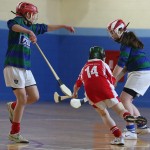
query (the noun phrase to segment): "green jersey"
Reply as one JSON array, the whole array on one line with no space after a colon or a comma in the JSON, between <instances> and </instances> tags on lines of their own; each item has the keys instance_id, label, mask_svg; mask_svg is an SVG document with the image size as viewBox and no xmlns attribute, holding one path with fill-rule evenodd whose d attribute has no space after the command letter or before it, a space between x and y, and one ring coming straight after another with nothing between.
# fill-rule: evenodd
<instances>
[{"instance_id":1,"label":"green jersey","mask_svg":"<svg viewBox=\"0 0 150 150\"><path fill-rule=\"evenodd\" d=\"M12 31L12 26L16 24L17 24L21 26L34 32L35 35L43 34L43 33L47 32L47 25L43 24L35 24L28 26L25 22L24 18L22 17L15 17L15 18L8 21L7 24L9 29L8 44L8 48L6 54L5 63L5 67L8 66L13 66L19 68L23 68L27 70L29 70L31 66L31 59L30 61L31 55L31 51L30 46L31 40L30 42L29 36L28 34Z\"/></svg>"}]
</instances>

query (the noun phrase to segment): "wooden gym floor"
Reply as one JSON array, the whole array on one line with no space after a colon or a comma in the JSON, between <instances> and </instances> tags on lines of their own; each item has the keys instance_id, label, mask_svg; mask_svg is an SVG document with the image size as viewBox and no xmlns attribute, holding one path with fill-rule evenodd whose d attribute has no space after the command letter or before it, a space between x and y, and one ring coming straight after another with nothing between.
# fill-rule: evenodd
<instances>
[{"instance_id":1,"label":"wooden gym floor","mask_svg":"<svg viewBox=\"0 0 150 150\"><path fill-rule=\"evenodd\" d=\"M26 137L31 142L28 144L16 144L8 140L7 136L11 125L9 121L8 116L7 108L5 103L0 103L0 150L150 150L150 135L141 136L136 140L131 140L125 141L125 146L116 146L110 145L110 141L114 138L109 131L103 124L101 119L97 113L90 105L86 104L81 107L82 108L76 109L72 108L69 103L63 103L56 104L52 103L37 103L26 107L21 126L21 131L22 135ZM111 110L109 111L116 122L122 130L125 126L125 122L120 118ZM140 108L141 113L150 120L149 108Z\"/></svg>"}]
</instances>

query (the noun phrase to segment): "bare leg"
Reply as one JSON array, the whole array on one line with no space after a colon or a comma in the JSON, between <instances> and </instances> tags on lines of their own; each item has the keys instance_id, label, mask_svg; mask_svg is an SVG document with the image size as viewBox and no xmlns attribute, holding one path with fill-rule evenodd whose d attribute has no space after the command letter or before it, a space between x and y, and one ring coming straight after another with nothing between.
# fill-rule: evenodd
<instances>
[{"instance_id":1,"label":"bare leg","mask_svg":"<svg viewBox=\"0 0 150 150\"><path fill-rule=\"evenodd\" d=\"M26 88L27 100L27 104L31 104L34 103L39 100L39 94L37 86L36 85L34 86L26 87L25 90Z\"/></svg>"},{"instance_id":2,"label":"bare leg","mask_svg":"<svg viewBox=\"0 0 150 150\"><path fill-rule=\"evenodd\" d=\"M13 118L13 122L15 122L20 123L21 121L24 110L24 108L27 102L27 98L25 89L17 89L13 91L15 92L14 93L17 99L17 103L15 109L14 108Z\"/></svg>"},{"instance_id":3,"label":"bare leg","mask_svg":"<svg viewBox=\"0 0 150 150\"><path fill-rule=\"evenodd\" d=\"M102 119L105 125L106 126L110 129L111 133L115 136L115 138L112 142L111 140L111 144L120 145L124 145L124 138L122 137L122 133L120 129L116 126L116 124L109 114L109 111L108 113L107 109L102 110L98 108L95 108L97 112L98 112Z\"/></svg>"},{"instance_id":4,"label":"bare leg","mask_svg":"<svg viewBox=\"0 0 150 150\"><path fill-rule=\"evenodd\" d=\"M131 114L127 111L129 110L126 110L121 102L117 104L112 107L113 111L115 111L120 117L124 119L123 115L126 113L128 115L129 115Z\"/></svg>"},{"instance_id":5,"label":"bare leg","mask_svg":"<svg viewBox=\"0 0 150 150\"><path fill-rule=\"evenodd\" d=\"M127 93L123 91L120 96L121 101L123 104L126 110L127 109L131 114L131 115L140 116L140 113L138 109L132 104L133 98L132 96Z\"/></svg>"},{"instance_id":6,"label":"bare leg","mask_svg":"<svg viewBox=\"0 0 150 150\"><path fill-rule=\"evenodd\" d=\"M98 109L100 108L95 108L98 113L101 117L104 123L108 128L113 128L111 127L116 126L116 124L109 114L109 113L106 109L104 110Z\"/></svg>"},{"instance_id":7,"label":"bare leg","mask_svg":"<svg viewBox=\"0 0 150 150\"><path fill-rule=\"evenodd\" d=\"M31 87L27 87L23 89L18 89L14 90L14 93L17 99L16 108L15 106L13 117L13 122L21 122L22 117L24 110L25 105L27 104L31 104L35 102L39 99L39 93L37 87L38 86L29 86Z\"/></svg>"},{"instance_id":8,"label":"bare leg","mask_svg":"<svg viewBox=\"0 0 150 150\"><path fill-rule=\"evenodd\" d=\"M140 112L139 111L136 106L132 103L133 111L133 115L136 116L141 116Z\"/></svg>"}]
</instances>

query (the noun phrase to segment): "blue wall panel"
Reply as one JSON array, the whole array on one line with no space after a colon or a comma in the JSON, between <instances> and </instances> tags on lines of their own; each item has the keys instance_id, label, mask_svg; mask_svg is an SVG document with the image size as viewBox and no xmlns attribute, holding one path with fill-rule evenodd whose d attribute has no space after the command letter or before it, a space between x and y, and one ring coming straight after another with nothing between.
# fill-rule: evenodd
<instances>
[{"instance_id":1,"label":"blue wall panel","mask_svg":"<svg viewBox=\"0 0 150 150\"><path fill-rule=\"evenodd\" d=\"M82 35L78 35L74 34L74 35L45 34L38 36L38 43L41 48L53 67L56 72L65 85L69 87L71 91L81 69L86 62L88 58L89 48L96 45L101 46L105 49L112 50L119 50L119 46L117 43L113 42L111 38L104 36ZM37 49L35 45L32 44L31 49L32 47L32 57L31 55L32 63L32 71L35 77L40 94L40 101L53 101L53 95L55 91L63 95L56 80L55 80L54 76L43 58L40 53ZM0 82L0 99L3 101L7 101L15 99L11 90L11 89L5 87L4 79L3 74L3 66L5 54L7 47L7 40L8 30L4 29L0 31L0 42L1 46L0 55L0 77L1 75ZM150 102L148 100L150 96L150 91L148 90L146 94L142 97L138 98L137 105L150 106ZM141 39L145 44L146 51L150 57L150 52L149 48L150 46L149 42L150 38L148 37L142 37ZM116 89L119 95L124 83L119 83ZM79 97L84 97L84 92L83 87L79 93Z\"/></svg>"},{"instance_id":2,"label":"blue wall panel","mask_svg":"<svg viewBox=\"0 0 150 150\"><path fill-rule=\"evenodd\" d=\"M74 82L75 82L80 71L85 62L87 61L88 57L88 52L90 47L95 45L102 46L104 49L109 50L119 50L119 44L116 43L112 41L113 40L107 37L91 36L61 36L60 44L61 46L61 51L59 51L59 60L63 61L61 62L63 63L59 63L59 71L62 77L70 88L73 87ZM150 107L150 101L149 103L148 101L150 94L149 89L144 96L136 99L138 99L139 100L134 102L138 104L136 105L147 106L148 102L149 104ZM143 38L142 36L141 40L144 42L146 50L145 48L145 50L150 57L149 44L149 38ZM121 89L123 89L123 87L124 83L118 83L116 90L118 93L119 94L121 93ZM79 93L79 97L83 97L84 90L82 89Z\"/></svg>"},{"instance_id":3,"label":"blue wall panel","mask_svg":"<svg viewBox=\"0 0 150 150\"><path fill-rule=\"evenodd\" d=\"M53 94L55 90L56 92L57 86L56 81L53 74L52 73L44 58L43 57L36 47L36 46L32 44L32 51L33 49L32 56L32 71L37 82L37 84L40 94L40 100L45 101L49 101L47 100L53 99ZM43 52L56 72L57 72L58 68L58 59L59 41L59 37L58 35L54 35L44 34L46 35L42 35L38 36L38 43Z\"/></svg>"}]
</instances>

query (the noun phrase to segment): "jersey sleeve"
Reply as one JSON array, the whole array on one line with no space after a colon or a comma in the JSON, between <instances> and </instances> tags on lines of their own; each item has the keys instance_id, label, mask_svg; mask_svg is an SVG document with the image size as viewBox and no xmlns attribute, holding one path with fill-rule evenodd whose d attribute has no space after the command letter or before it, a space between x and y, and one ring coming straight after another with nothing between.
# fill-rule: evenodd
<instances>
[{"instance_id":1,"label":"jersey sleeve","mask_svg":"<svg viewBox=\"0 0 150 150\"><path fill-rule=\"evenodd\" d=\"M83 83L82 80L82 73L83 69L82 69L79 75L77 81L76 79L76 83L75 83L77 87L81 87Z\"/></svg>"},{"instance_id":2,"label":"jersey sleeve","mask_svg":"<svg viewBox=\"0 0 150 150\"><path fill-rule=\"evenodd\" d=\"M27 26L24 22L24 19L21 17L15 17L15 18L8 21L7 24L8 28L11 30L13 25L17 24L21 26L34 32L35 36L36 35L42 34L48 31L48 26L45 24L32 24L31 26Z\"/></svg>"},{"instance_id":3,"label":"jersey sleeve","mask_svg":"<svg viewBox=\"0 0 150 150\"><path fill-rule=\"evenodd\" d=\"M127 60L128 62L129 54L130 56L131 47L126 46L122 45L121 44L120 51L120 55L118 60L118 64L117 62L118 66L122 67L126 66Z\"/></svg>"},{"instance_id":4,"label":"jersey sleeve","mask_svg":"<svg viewBox=\"0 0 150 150\"><path fill-rule=\"evenodd\" d=\"M17 20L13 19L9 20L8 19L7 24L8 28L11 30L13 25L18 24Z\"/></svg>"},{"instance_id":5,"label":"jersey sleeve","mask_svg":"<svg viewBox=\"0 0 150 150\"><path fill-rule=\"evenodd\" d=\"M110 83L114 85L116 81L115 77L113 76L112 71L111 71L109 66L105 63L106 71L107 79L108 79Z\"/></svg>"},{"instance_id":6,"label":"jersey sleeve","mask_svg":"<svg viewBox=\"0 0 150 150\"><path fill-rule=\"evenodd\" d=\"M48 26L45 24L36 24L32 25L32 31L37 35L42 34L48 31Z\"/></svg>"}]
</instances>

